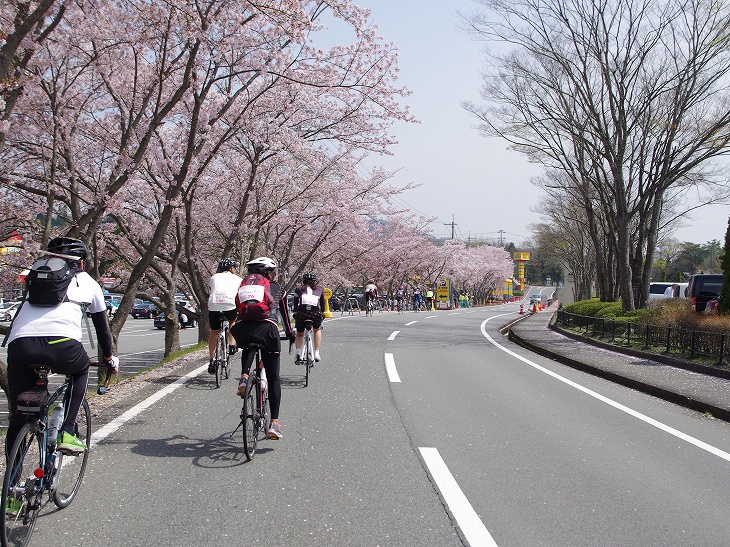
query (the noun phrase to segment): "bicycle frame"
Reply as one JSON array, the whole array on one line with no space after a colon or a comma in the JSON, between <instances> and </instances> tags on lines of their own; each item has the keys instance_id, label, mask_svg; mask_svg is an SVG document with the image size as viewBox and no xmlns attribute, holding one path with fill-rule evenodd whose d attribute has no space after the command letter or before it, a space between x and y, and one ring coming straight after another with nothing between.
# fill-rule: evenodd
<instances>
[{"instance_id":1,"label":"bicycle frame","mask_svg":"<svg viewBox=\"0 0 730 547\"><path fill-rule=\"evenodd\" d=\"M243 358L246 363L253 353L253 367L249 366L249 374L240 417L240 422L231 435L232 437L240 427L242 428L244 449L245 454L248 461L253 460L260 434L266 432L269 424L270 413L268 407L268 399L267 390L262 387L262 380L266 386L266 376L262 356L262 348L255 345L243 348Z\"/></svg>"}]
</instances>

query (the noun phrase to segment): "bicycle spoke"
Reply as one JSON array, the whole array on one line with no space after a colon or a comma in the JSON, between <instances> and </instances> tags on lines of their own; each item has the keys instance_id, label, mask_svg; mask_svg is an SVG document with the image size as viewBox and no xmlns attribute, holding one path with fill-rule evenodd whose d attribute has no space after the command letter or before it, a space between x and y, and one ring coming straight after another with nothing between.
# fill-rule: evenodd
<instances>
[{"instance_id":1,"label":"bicycle spoke","mask_svg":"<svg viewBox=\"0 0 730 547\"><path fill-rule=\"evenodd\" d=\"M76 455L57 454L57 459L55 485L55 491L53 495L53 501L60 509L68 506L74 499L81 485L89 455L89 445L91 433L91 417L88 402L84 400L78 414L75 426L75 435L86 444L87 448L83 453Z\"/></svg>"}]
</instances>

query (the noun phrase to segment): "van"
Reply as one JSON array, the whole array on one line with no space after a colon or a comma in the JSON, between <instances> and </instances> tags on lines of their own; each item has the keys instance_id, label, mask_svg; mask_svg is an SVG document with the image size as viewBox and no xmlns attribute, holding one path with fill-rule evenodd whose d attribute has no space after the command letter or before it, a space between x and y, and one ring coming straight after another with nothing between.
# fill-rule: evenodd
<instances>
[{"instance_id":1,"label":"van","mask_svg":"<svg viewBox=\"0 0 730 547\"><path fill-rule=\"evenodd\" d=\"M668 288L672 287L673 283L669 282L651 282L650 285L648 298L649 300L661 298L665 298L665 293Z\"/></svg>"},{"instance_id":2,"label":"van","mask_svg":"<svg viewBox=\"0 0 730 547\"><path fill-rule=\"evenodd\" d=\"M688 288L686 290L687 295L692 301L693 309L697 312L704 312L708 301L720 295L723 285L724 278L722 274L696 274L690 277Z\"/></svg>"}]
</instances>

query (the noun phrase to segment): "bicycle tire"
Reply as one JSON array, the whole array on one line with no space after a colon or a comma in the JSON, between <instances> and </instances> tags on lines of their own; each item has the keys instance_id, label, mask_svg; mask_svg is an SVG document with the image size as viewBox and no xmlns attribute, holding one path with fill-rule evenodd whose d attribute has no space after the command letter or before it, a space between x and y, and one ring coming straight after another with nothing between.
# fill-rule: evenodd
<instances>
[{"instance_id":1,"label":"bicycle tire","mask_svg":"<svg viewBox=\"0 0 730 547\"><path fill-rule=\"evenodd\" d=\"M242 425L242 431L244 450L247 460L251 461L255 454L258 438L259 416L259 411L257 403L258 397L258 383L256 373L252 372L248 379L245 392L241 415Z\"/></svg>"},{"instance_id":2,"label":"bicycle tire","mask_svg":"<svg viewBox=\"0 0 730 547\"><path fill-rule=\"evenodd\" d=\"M220 332L219 333L216 344L216 348L214 357L215 371L215 382L216 388L219 388L221 385L223 361L222 357L224 349L222 346L222 338Z\"/></svg>"},{"instance_id":3,"label":"bicycle tire","mask_svg":"<svg viewBox=\"0 0 730 547\"><path fill-rule=\"evenodd\" d=\"M33 509L26 496L27 491L39 480L32 474L36 469L43 468L42 457L43 435L38 431L36 422L25 424L20 431L9 454L8 461L14 462L12 466L6 470L0 500L2 507L0 514L0 542L3 547L25 547L28 543L34 529L40 506L41 495L34 495L32 501ZM22 504L16 516L6 510L9 498L22 499Z\"/></svg>"},{"instance_id":4,"label":"bicycle tire","mask_svg":"<svg viewBox=\"0 0 730 547\"><path fill-rule=\"evenodd\" d=\"M302 348L302 362L305 368L305 372L304 387L308 387L309 383L310 361L311 356L309 355L310 345L309 331L305 331L305 335L304 342Z\"/></svg>"},{"instance_id":5,"label":"bicycle tire","mask_svg":"<svg viewBox=\"0 0 730 547\"><path fill-rule=\"evenodd\" d=\"M224 335L223 339L225 343L224 342L223 351L224 357L223 361L224 365L224 374L223 378L228 379L230 378L230 356L227 345L229 338L229 329L227 326L224 330Z\"/></svg>"},{"instance_id":6,"label":"bicycle tire","mask_svg":"<svg viewBox=\"0 0 730 547\"><path fill-rule=\"evenodd\" d=\"M69 455L58 453L56 474L53 495L54 504L60 508L65 508L73 501L82 483L89 456L89 446L91 435L91 412L87 401L83 400L82 405L79 411L74 428L74 434L85 443L87 448L83 453L76 455Z\"/></svg>"}]
</instances>

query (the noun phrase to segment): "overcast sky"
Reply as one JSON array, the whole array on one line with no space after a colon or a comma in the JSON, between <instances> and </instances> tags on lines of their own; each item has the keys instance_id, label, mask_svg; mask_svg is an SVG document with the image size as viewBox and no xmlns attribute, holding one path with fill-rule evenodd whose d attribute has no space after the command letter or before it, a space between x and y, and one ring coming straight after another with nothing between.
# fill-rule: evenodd
<instances>
[{"instance_id":1,"label":"overcast sky","mask_svg":"<svg viewBox=\"0 0 730 547\"><path fill-rule=\"evenodd\" d=\"M539 208L543 197L540 189L531 184L530 179L542 173L538 167L527 162L522 155L507 150L506 142L500 139L485 139L474 129L475 119L460 106L463 100L479 102L480 74L483 44L476 42L457 27L457 10L468 11L477 6L470 0L354 0L357 5L369 8L382 36L400 47L400 85L406 85L413 93L407 101L420 124L397 123L392 130L400 144L392 148L393 156L373 160L390 170L401 169L392 181L399 186L409 183L421 183L421 187L403 194L401 204L425 215L439 217L432 225L434 235L450 236L453 217L456 236L465 240L469 237L503 238L518 244L531 235L528 225L540 221L540 215L531 209ZM730 206L708 206L683 228L677 230L674 237L682 241L704 243L713 239L724 241Z\"/></svg>"}]
</instances>

